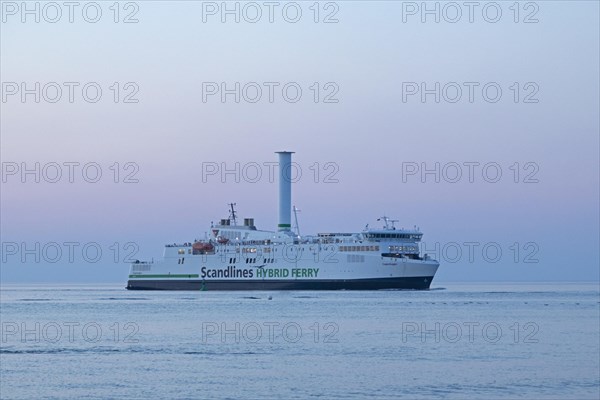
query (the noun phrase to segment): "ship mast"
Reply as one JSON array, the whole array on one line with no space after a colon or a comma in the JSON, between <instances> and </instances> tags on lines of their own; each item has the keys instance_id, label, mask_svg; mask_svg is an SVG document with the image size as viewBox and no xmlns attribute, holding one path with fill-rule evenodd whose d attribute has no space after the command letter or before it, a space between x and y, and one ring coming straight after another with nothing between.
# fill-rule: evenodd
<instances>
[{"instance_id":1,"label":"ship mast","mask_svg":"<svg viewBox=\"0 0 600 400\"><path fill-rule=\"evenodd\" d=\"M234 227L235 226L237 225L236 214L234 207L237 204L235 203L228 203L228 204L230 207L230 220L234 221L233 222Z\"/></svg>"},{"instance_id":2,"label":"ship mast","mask_svg":"<svg viewBox=\"0 0 600 400\"><path fill-rule=\"evenodd\" d=\"M294 228L298 237L300 237L300 232L298 220L297 215L297 213L301 211L302 210L297 209L297 208L294 204L293 209L295 221L295 226Z\"/></svg>"},{"instance_id":3,"label":"ship mast","mask_svg":"<svg viewBox=\"0 0 600 400\"><path fill-rule=\"evenodd\" d=\"M386 216L383 216L379 218L378 217L377 221L383 220L384 222L384 229L389 230L395 230L395 223L399 221L400 220L393 220Z\"/></svg>"}]
</instances>

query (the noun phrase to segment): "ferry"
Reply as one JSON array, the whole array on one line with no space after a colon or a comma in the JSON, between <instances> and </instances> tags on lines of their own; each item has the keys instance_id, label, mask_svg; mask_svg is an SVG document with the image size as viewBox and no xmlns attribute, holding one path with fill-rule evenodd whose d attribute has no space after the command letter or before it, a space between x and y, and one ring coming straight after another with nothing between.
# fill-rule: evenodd
<instances>
[{"instance_id":1,"label":"ferry","mask_svg":"<svg viewBox=\"0 0 600 400\"><path fill-rule=\"evenodd\" d=\"M296 225L292 231L291 183L292 151L276 152L279 156L278 176L279 184L279 218L277 231L257 229L253 218L245 218L239 225L234 203L230 203L229 216L212 225L205 239L165 245L162 261L135 261L130 267L127 289L132 290L352 290L429 289L440 263L426 254L420 255L419 243L423 235L418 228L400 229L395 226L396 221L385 216L378 219L383 226L371 230L368 226L360 232L341 232L319 233L315 235L300 235L295 208Z\"/></svg>"}]
</instances>

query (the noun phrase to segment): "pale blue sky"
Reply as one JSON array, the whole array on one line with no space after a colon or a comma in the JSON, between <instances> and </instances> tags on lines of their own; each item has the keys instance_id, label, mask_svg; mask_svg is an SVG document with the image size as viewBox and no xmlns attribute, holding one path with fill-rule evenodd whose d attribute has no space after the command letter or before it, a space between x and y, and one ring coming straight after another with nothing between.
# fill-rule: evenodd
<instances>
[{"instance_id":1,"label":"pale blue sky","mask_svg":"<svg viewBox=\"0 0 600 400\"><path fill-rule=\"evenodd\" d=\"M599 280L599 10L597 2L538 1L537 24L514 23L510 2L500 2L504 16L493 25L476 13L474 23L421 22L417 15L402 23L402 2L337 2L339 24L312 23L311 2L302 2L303 16L298 24L287 23L277 13L275 23L222 23L215 16L202 23L202 2L139 2L138 24L113 24L108 2L101 2L104 14L97 24L86 23L76 14L75 23L21 23L18 16L5 15L0 34L2 82L98 82L105 92L101 101L92 105L79 98L73 103L21 102L14 96L1 104L1 162L99 162L106 178L93 185L78 178L75 183L24 183L12 176L1 186L2 242L99 242L107 255L97 264L82 262L37 263L11 255L1 267L2 282L82 281L125 282L128 265L112 262L111 243L136 242L140 248L135 258L159 258L164 243L186 241L203 236L211 222L226 216L226 203L236 201L241 215L254 217L259 228L275 228L277 220L277 186L264 178L258 183L223 182L213 177L202 183L202 162L237 163L276 161L275 150L293 150L305 174L293 190L293 201L301 210L302 233L329 231L358 231L384 213L399 219L404 227L421 226L426 243L499 243L504 254L496 264L484 261L480 251L470 263L466 254L456 264L442 258L436 281ZM278 96L274 103L220 102L217 96L202 102L202 82L297 82L303 89L303 99L291 105ZM497 82L504 91L501 100L493 104L483 101L478 91L474 103L420 102L418 96L402 102L402 82ZM421 183L417 177L402 181L402 167L404 163L495 162L503 168L503 179L492 185L478 175L472 184L464 178L458 183ZM131 161L139 165L138 184L112 184L109 165ZM139 87L138 104L113 103L109 87L114 82L135 82ZM315 82L335 82L339 88L337 104L313 103L310 87ZM537 104L514 103L509 87L515 82L538 84ZM537 163L539 184L513 183L511 164ZM310 165L336 162L338 183L314 183ZM524 249L514 263L513 243L536 243L538 263L523 263Z\"/></svg>"}]
</instances>

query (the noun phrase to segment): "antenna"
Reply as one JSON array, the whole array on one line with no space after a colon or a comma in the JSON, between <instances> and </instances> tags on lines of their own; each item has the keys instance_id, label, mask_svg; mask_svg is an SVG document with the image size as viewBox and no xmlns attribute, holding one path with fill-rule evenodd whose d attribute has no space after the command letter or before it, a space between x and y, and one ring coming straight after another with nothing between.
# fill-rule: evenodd
<instances>
[{"instance_id":1,"label":"antenna","mask_svg":"<svg viewBox=\"0 0 600 400\"><path fill-rule=\"evenodd\" d=\"M234 226L237 225L236 217L236 213L234 207L237 204L235 203L231 203L227 204L230 206L230 219L233 220L233 224Z\"/></svg>"},{"instance_id":2,"label":"antenna","mask_svg":"<svg viewBox=\"0 0 600 400\"><path fill-rule=\"evenodd\" d=\"M384 215L376 220L379 221L383 220L384 222L384 229L389 229L389 223L388 225L389 219L388 217Z\"/></svg>"},{"instance_id":3,"label":"antenna","mask_svg":"<svg viewBox=\"0 0 600 400\"><path fill-rule=\"evenodd\" d=\"M301 211L294 205L293 208L294 215L295 221L295 227L294 227L297 236L300 236L300 231L298 222L297 213Z\"/></svg>"}]
</instances>

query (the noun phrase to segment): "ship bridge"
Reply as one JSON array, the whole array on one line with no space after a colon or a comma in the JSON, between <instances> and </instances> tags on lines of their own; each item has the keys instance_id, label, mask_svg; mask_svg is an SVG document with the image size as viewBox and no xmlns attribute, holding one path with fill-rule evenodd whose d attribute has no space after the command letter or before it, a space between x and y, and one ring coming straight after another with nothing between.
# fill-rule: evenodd
<instances>
[{"instance_id":1,"label":"ship bridge","mask_svg":"<svg viewBox=\"0 0 600 400\"><path fill-rule=\"evenodd\" d=\"M407 241L416 242L420 241L422 237L422 233L418 231L414 230L376 230L378 231L371 230L363 234L366 240L378 242L385 241Z\"/></svg>"},{"instance_id":2,"label":"ship bridge","mask_svg":"<svg viewBox=\"0 0 600 400\"><path fill-rule=\"evenodd\" d=\"M394 224L399 221L391 219L386 216L378 218L378 221L383 221L383 229L368 229L368 225L363 232L364 238L369 241L378 242L410 242L414 243L420 241L423 235L416 226L412 229L397 229Z\"/></svg>"}]
</instances>

